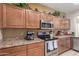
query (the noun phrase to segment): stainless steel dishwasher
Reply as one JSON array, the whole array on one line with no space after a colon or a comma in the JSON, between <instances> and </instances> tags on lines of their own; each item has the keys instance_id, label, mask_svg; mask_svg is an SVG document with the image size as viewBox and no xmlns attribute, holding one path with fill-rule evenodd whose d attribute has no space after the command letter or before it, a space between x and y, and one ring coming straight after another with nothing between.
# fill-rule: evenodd
<instances>
[{"instance_id":1,"label":"stainless steel dishwasher","mask_svg":"<svg viewBox=\"0 0 79 59\"><path fill-rule=\"evenodd\" d=\"M73 37L73 49L77 51L79 51L79 37Z\"/></svg>"}]
</instances>

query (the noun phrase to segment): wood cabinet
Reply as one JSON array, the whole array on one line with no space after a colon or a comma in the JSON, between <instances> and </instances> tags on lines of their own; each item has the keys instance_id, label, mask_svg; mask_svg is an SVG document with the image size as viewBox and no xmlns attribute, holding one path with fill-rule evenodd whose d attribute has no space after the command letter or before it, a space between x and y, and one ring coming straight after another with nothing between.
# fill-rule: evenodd
<instances>
[{"instance_id":1,"label":"wood cabinet","mask_svg":"<svg viewBox=\"0 0 79 59\"><path fill-rule=\"evenodd\" d=\"M66 37L68 38L62 38L58 39L58 54L60 54L70 49L71 47L71 41L70 37Z\"/></svg>"},{"instance_id":2,"label":"wood cabinet","mask_svg":"<svg viewBox=\"0 0 79 59\"><path fill-rule=\"evenodd\" d=\"M65 43L64 45L65 41L62 39L58 39L58 54L59 54L63 52L64 52L64 51Z\"/></svg>"},{"instance_id":3,"label":"wood cabinet","mask_svg":"<svg viewBox=\"0 0 79 59\"><path fill-rule=\"evenodd\" d=\"M57 17L53 16L53 17L54 29L60 29L60 22L61 18L59 17Z\"/></svg>"},{"instance_id":4,"label":"wood cabinet","mask_svg":"<svg viewBox=\"0 0 79 59\"><path fill-rule=\"evenodd\" d=\"M26 18L26 28L40 28L40 13L35 11L29 10L27 11L26 9L26 14L27 12L26 16L27 18L27 13L28 15L28 19Z\"/></svg>"},{"instance_id":5,"label":"wood cabinet","mask_svg":"<svg viewBox=\"0 0 79 59\"><path fill-rule=\"evenodd\" d=\"M15 6L10 5L6 4L4 4L3 7L3 27L6 28L25 28L25 9L22 8L22 9Z\"/></svg>"},{"instance_id":6,"label":"wood cabinet","mask_svg":"<svg viewBox=\"0 0 79 59\"><path fill-rule=\"evenodd\" d=\"M32 10L29 10L17 7L13 5L5 4L0 4L0 28L3 28L1 27L6 28L40 28L40 20L46 20L50 21L54 23L54 29L69 29L70 27L70 21L67 19L63 19L59 17L57 17L44 13L37 12Z\"/></svg>"},{"instance_id":7,"label":"wood cabinet","mask_svg":"<svg viewBox=\"0 0 79 59\"><path fill-rule=\"evenodd\" d=\"M45 13L41 13L41 20L46 20L47 18Z\"/></svg>"},{"instance_id":8,"label":"wood cabinet","mask_svg":"<svg viewBox=\"0 0 79 59\"><path fill-rule=\"evenodd\" d=\"M7 48L0 49L0 56L2 52L4 54L2 55L7 55L20 56L26 56L27 55L26 52L26 45L22 46L19 46Z\"/></svg>"},{"instance_id":9,"label":"wood cabinet","mask_svg":"<svg viewBox=\"0 0 79 59\"><path fill-rule=\"evenodd\" d=\"M71 48L71 38L69 37L67 38L66 39L66 46L67 50Z\"/></svg>"},{"instance_id":10,"label":"wood cabinet","mask_svg":"<svg viewBox=\"0 0 79 59\"><path fill-rule=\"evenodd\" d=\"M44 42L37 42L39 43L28 44L27 47L27 55L30 56L44 56Z\"/></svg>"},{"instance_id":11,"label":"wood cabinet","mask_svg":"<svg viewBox=\"0 0 79 59\"><path fill-rule=\"evenodd\" d=\"M60 24L60 29L69 29L70 27L70 20L66 19L61 19Z\"/></svg>"},{"instance_id":12,"label":"wood cabinet","mask_svg":"<svg viewBox=\"0 0 79 59\"><path fill-rule=\"evenodd\" d=\"M69 29L70 27L70 20L58 17L53 16L54 29L60 29L58 30L65 29Z\"/></svg>"},{"instance_id":13,"label":"wood cabinet","mask_svg":"<svg viewBox=\"0 0 79 59\"><path fill-rule=\"evenodd\" d=\"M0 49L0 55L5 56L5 55L8 56L44 56L44 42L35 42L37 43L33 43L25 45L13 47L5 48Z\"/></svg>"},{"instance_id":14,"label":"wood cabinet","mask_svg":"<svg viewBox=\"0 0 79 59\"><path fill-rule=\"evenodd\" d=\"M0 6L0 28L2 28L2 21L3 17L2 19L3 15L2 17L3 13L3 8L1 7L3 7L1 3Z\"/></svg>"},{"instance_id":15,"label":"wood cabinet","mask_svg":"<svg viewBox=\"0 0 79 59\"><path fill-rule=\"evenodd\" d=\"M48 14L46 14L46 19L52 21L53 21L53 16Z\"/></svg>"},{"instance_id":16,"label":"wood cabinet","mask_svg":"<svg viewBox=\"0 0 79 59\"><path fill-rule=\"evenodd\" d=\"M44 19L42 20L47 20L52 21L53 20L53 16L48 14L42 13L41 14L41 20Z\"/></svg>"}]
</instances>

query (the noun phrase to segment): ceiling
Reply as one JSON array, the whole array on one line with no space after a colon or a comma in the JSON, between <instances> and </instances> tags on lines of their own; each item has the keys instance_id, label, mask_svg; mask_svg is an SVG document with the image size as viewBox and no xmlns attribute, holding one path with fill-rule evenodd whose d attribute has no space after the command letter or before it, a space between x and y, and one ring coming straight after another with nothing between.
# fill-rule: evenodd
<instances>
[{"instance_id":1,"label":"ceiling","mask_svg":"<svg viewBox=\"0 0 79 59\"><path fill-rule=\"evenodd\" d=\"M61 11L66 13L66 14L74 12L79 10L79 3L40 3L43 5L54 9L57 10Z\"/></svg>"}]
</instances>

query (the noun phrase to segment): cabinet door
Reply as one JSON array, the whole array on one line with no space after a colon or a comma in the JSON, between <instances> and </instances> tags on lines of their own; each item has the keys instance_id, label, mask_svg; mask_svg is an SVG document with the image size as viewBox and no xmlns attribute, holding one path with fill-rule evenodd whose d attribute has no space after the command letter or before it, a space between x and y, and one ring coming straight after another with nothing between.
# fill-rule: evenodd
<instances>
[{"instance_id":1,"label":"cabinet door","mask_svg":"<svg viewBox=\"0 0 79 59\"><path fill-rule=\"evenodd\" d=\"M39 42L37 43L28 44L27 46L27 55L30 56L44 56L44 42Z\"/></svg>"},{"instance_id":2,"label":"cabinet door","mask_svg":"<svg viewBox=\"0 0 79 59\"><path fill-rule=\"evenodd\" d=\"M53 16L48 14L46 16L46 20L52 22L53 24Z\"/></svg>"},{"instance_id":3,"label":"cabinet door","mask_svg":"<svg viewBox=\"0 0 79 59\"><path fill-rule=\"evenodd\" d=\"M3 9L2 8L2 4L0 4L0 28L2 28L2 17L3 13L2 15Z\"/></svg>"},{"instance_id":4,"label":"cabinet door","mask_svg":"<svg viewBox=\"0 0 79 59\"><path fill-rule=\"evenodd\" d=\"M29 10L28 13L28 18L26 27L29 28L40 28L40 13L33 11Z\"/></svg>"},{"instance_id":5,"label":"cabinet door","mask_svg":"<svg viewBox=\"0 0 79 59\"><path fill-rule=\"evenodd\" d=\"M41 20L46 20L47 18L45 13L41 13Z\"/></svg>"},{"instance_id":6,"label":"cabinet door","mask_svg":"<svg viewBox=\"0 0 79 59\"><path fill-rule=\"evenodd\" d=\"M60 23L60 25L61 27L59 28L64 29L69 29L70 27L70 21L66 19L62 19Z\"/></svg>"},{"instance_id":7,"label":"cabinet door","mask_svg":"<svg viewBox=\"0 0 79 59\"><path fill-rule=\"evenodd\" d=\"M60 22L61 18L57 17L54 17L53 15L53 17L54 29L60 29Z\"/></svg>"},{"instance_id":8,"label":"cabinet door","mask_svg":"<svg viewBox=\"0 0 79 59\"><path fill-rule=\"evenodd\" d=\"M65 50L66 45L65 47L66 44L65 41L66 43L65 39L62 38L58 40L58 54L60 54L64 52Z\"/></svg>"},{"instance_id":9,"label":"cabinet door","mask_svg":"<svg viewBox=\"0 0 79 59\"><path fill-rule=\"evenodd\" d=\"M41 14L41 20L44 19L42 20L47 20L52 21L53 20L53 16L48 14L42 13Z\"/></svg>"},{"instance_id":10,"label":"cabinet door","mask_svg":"<svg viewBox=\"0 0 79 59\"><path fill-rule=\"evenodd\" d=\"M69 36L66 40L66 43L67 47L66 45L67 49L67 50L71 48L71 40Z\"/></svg>"},{"instance_id":11,"label":"cabinet door","mask_svg":"<svg viewBox=\"0 0 79 59\"><path fill-rule=\"evenodd\" d=\"M65 25L66 23L65 28L68 29L70 28L70 20L67 20L66 18Z\"/></svg>"},{"instance_id":12,"label":"cabinet door","mask_svg":"<svg viewBox=\"0 0 79 59\"><path fill-rule=\"evenodd\" d=\"M66 20L61 19L60 22L60 29L65 29L64 25L65 27L65 25L64 21Z\"/></svg>"},{"instance_id":13,"label":"cabinet door","mask_svg":"<svg viewBox=\"0 0 79 59\"><path fill-rule=\"evenodd\" d=\"M27 55L30 56L44 56L44 48L37 48L39 47L35 48L28 50L28 51Z\"/></svg>"},{"instance_id":14,"label":"cabinet door","mask_svg":"<svg viewBox=\"0 0 79 59\"><path fill-rule=\"evenodd\" d=\"M26 51L21 51L17 52L10 54L13 56L27 56Z\"/></svg>"},{"instance_id":15,"label":"cabinet door","mask_svg":"<svg viewBox=\"0 0 79 59\"><path fill-rule=\"evenodd\" d=\"M3 9L3 19L4 25L3 26L7 28L25 28L25 9L22 9L15 6L4 4Z\"/></svg>"}]
</instances>

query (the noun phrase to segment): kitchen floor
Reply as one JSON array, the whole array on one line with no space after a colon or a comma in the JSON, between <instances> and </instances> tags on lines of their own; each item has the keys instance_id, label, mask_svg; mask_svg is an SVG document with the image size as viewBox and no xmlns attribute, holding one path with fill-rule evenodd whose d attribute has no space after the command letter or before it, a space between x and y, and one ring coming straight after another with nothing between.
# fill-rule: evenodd
<instances>
[{"instance_id":1,"label":"kitchen floor","mask_svg":"<svg viewBox=\"0 0 79 59\"><path fill-rule=\"evenodd\" d=\"M62 53L64 54L58 55L61 56L79 56L79 52L77 52L73 50L69 50L69 51Z\"/></svg>"}]
</instances>

